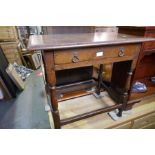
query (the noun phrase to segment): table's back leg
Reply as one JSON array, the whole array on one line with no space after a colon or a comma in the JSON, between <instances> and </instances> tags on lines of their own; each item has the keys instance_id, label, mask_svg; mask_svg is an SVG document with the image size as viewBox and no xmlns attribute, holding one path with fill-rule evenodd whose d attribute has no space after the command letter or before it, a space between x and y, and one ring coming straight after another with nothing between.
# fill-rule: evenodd
<instances>
[{"instance_id":1,"label":"table's back leg","mask_svg":"<svg viewBox=\"0 0 155 155\"><path fill-rule=\"evenodd\" d=\"M119 110L118 116L122 116L122 111L126 109L129 95L130 93L131 85L132 75L135 68L136 59L132 61L120 62L114 64L113 67L113 73L112 77L111 86L113 90L113 92L115 93L111 94L114 99L116 99L116 103L117 102L122 104L122 106Z\"/></svg>"},{"instance_id":2,"label":"table's back leg","mask_svg":"<svg viewBox=\"0 0 155 155\"><path fill-rule=\"evenodd\" d=\"M53 51L47 51L45 52L44 50L43 54L43 58L45 70L45 74L47 86L50 88L48 88L49 92L52 111L52 112L54 123L55 128L57 129L61 128L60 117L59 115L58 104L56 92L56 78L54 66L54 60Z\"/></svg>"}]
</instances>

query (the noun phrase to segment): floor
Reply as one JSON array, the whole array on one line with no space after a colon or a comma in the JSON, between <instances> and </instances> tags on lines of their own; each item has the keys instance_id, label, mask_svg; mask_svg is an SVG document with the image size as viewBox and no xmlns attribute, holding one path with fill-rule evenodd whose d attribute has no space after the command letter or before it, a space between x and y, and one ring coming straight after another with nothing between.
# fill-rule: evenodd
<instances>
[{"instance_id":1,"label":"floor","mask_svg":"<svg viewBox=\"0 0 155 155\"><path fill-rule=\"evenodd\" d=\"M45 105L47 101L46 98L44 86L43 76L40 73L42 72L39 70L31 74L31 76L27 79L26 84L25 90L19 94L17 98L10 101L4 102L0 101L0 128L3 129L51 129L49 121L48 112L45 111Z\"/></svg>"}]
</instances>

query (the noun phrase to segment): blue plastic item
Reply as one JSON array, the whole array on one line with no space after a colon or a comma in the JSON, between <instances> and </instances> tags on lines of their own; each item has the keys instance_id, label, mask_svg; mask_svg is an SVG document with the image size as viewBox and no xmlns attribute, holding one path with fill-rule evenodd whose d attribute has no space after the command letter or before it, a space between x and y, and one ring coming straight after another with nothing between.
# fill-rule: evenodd
<instances>
[{"instance_id":1,"label":"blue plastic item","mask_svg":"<svg viewBox=\"0 0 155 155\"><path fill-rule=\"evenodd\" d=\"M140 82L136 82L132 87L132 92L137 93L143 93L147 91L147 88L145 84Z\"/></svg>"}]
</instances>

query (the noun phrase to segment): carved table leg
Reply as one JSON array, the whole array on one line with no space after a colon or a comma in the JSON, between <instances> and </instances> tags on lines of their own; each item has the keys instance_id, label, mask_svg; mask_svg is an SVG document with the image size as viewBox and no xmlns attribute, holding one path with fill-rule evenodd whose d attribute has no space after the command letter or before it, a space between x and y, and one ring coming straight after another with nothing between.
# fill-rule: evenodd
<instances>
[{"instance_id":1,"label":"carved table leg","mask_svg":"<svg viewBox=\"0 0 155 155\"><path fill-rule=\"evenodd\" d=\"M44 51L43 56L45 70L46 76L46 81L49 87L49 92L51 103L52 112L54 123L55 128L57 129L61 128L60 119L58 107L58 104L56 94L56 86L55 88L56 82L56 77L55 73L54 64L53 52L51 51Z\"/></svg>"}]
</instances>

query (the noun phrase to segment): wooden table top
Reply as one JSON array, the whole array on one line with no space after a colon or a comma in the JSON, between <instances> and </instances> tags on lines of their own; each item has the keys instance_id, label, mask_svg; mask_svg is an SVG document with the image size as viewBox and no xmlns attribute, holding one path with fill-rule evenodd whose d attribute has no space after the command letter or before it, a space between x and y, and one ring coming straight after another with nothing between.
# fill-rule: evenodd
<instances>
[{"instance_id":1,"label":"wooden table top","mask_svg":"<svg viewBox=\"0 0 155 155\"><path fill-rule=\"evenodd\" d=\"M70 48L85 47L96 46L109 45L113 45L131 43L139 43L149 41L155 41L155 38L146 38L137 36L133 36L129 35L116 33L112 32L98 32L94 33L83 33L65 34L60 34L42 35L34 35L30 36L28 46L28 50L39 50L58 49L63 49Z\"/></svg>"}]
</instances>

